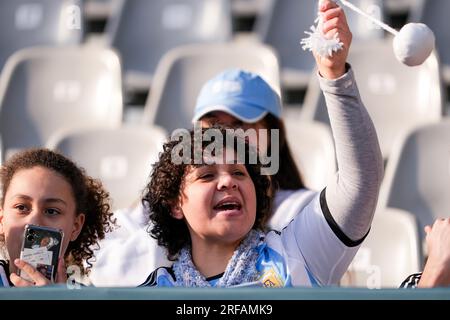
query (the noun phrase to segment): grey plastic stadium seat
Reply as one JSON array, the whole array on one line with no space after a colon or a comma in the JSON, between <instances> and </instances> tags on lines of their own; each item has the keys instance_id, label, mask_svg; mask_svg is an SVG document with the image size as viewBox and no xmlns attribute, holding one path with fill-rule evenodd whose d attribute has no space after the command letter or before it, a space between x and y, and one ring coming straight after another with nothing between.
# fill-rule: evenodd
<instances>
[{"instance_id":1,"label":"grey plastic stadium seat","mask_svg":"<svg viewBox=\"0 0 450 320\"><path fill-rule=\"evenodd\" d=\"M33 48L20 50L10 58L5 66L0 79L0 134L2 138L3 157L7 157L18 149L43 146L52 133L59 130L82 127L103 126L119 126L122 120L122 95L120 62L116 54L112 50L92 48L67 47L63 48Z\"/></svg>"},{"instance_id":2,"label":"grey plastic stadium seat","mask_svg":"<svg viewBox=\"0 0 450 320\"><path fill-rule=\"evenodd\" d=\"M151 91L144 110L144 122L161 126L169 132L177 128L192 128L192 120L196 99L204 83L211 78L226 69L233 68L239 68L259 74L279 93L279 74L278 61L272 50L266 46L258 44L230 43L226 44L203 44L184 46L172 50L163 58L157 69Z\"/></svg>"},{"instance_id":3,"label":"grey plastic stadium seat","mask_svg":"<svg viewBox=\"0 0 450 320\"><path fill-rule=\"evenodd\" d=\"M399 287L402 282L408 275L420 271L419 245L416 222L413 216L408 212L399 209L387 208L383 212L379 212L375 215L370 232L364 241L345 275L341 281L341 286L361 287L373 289L376 288Z\"/></svg>"},{"instance_id":4,"label":"grey plastic stadium seat","mask_svg":"<svg viewBox=\"0 0 450 320\"><path fill-rule=\"evenodd\" d=\"M114 209L131 207L139 198L148 180L152 165L157 159L166 137L165 131L157 127L143 126L110 128L95 128L75 131L61 132L52 137L48 143L48 147L59 151L69 157L86 170L88 174L101 180L105 187L110 193Z\"/></svg>"},{"instance_id":5,"label":"grey plastic stadium seat","mask_svg":"<svg viewBox=\"0 0 450 320\"><path fill-rule=\"evenodd\" d=\"M57 0L5 0L0 2L0 71L3 66L10 55L16 51L27 47L36 46L47 46L58 45L77 44L82 41L84 28L83 15L83 0L69 0L65 1Z\"/></svg>"},{"instance_id":6,"label":"grey plastic stadium seat","mask_svg":"<svg viewBox=\"0 0 450 320\"><path fill-rule=\"evenodd\" d=\"M385 171L385 177L381 188L379 202L380 207L391 207L406 210L414 214L418 221L419 233L423 240L424 236L423 226L432 225L435 219L445 217L450 217L450 118L438 123L422 126L413 130L403 138L398 139Z\"/></svg>"},{"instance_id":7,"label":"grey plastic stadium seat","mask_svg":"<svg viewBox=\"0 0 450 320\"><path fill-rule=\"evenodd\" d=\"M443 73L443 78L447 85L450 85L450 29L448 21L450 10L450 1L446 0L427 0L429 1L420 0L420 2L411 13L410 18L411 22L422 22L428 25L434 32L436 39L436 46L439 53L440 60Z\"/></svg>"},{"instance_id":8,"label":"grey plastic stadium seat","mask_svg":"<svg viewBox=\"0 0 450 320\"><path fill-rule=\"evenodd\" d=\"M261 40L265 43L274 47L278 52L280 59L282 81L283 87L306 87L315 64L313 56L310 51L304 51L301 47L300 40L307 36L303 31L309 31L317 15L317 11L318 1L312 0L272 0L271 6L261 16L256 23L255 30ZM382 30L375 28L364 19L354 13L344 8L355 42L359 40L364 40L378 38L382 38L384 34ZM382 1L378 0L359 0L351 2L367 12L373 14L382 19L383 5Z\"/></svg>"},{"instance_id":9,"label":"grey plastic stadium seat","mask_svg":"<svg viewBox=\"0 0 450 320\"><path fill-rule=\"evenodd\" d=\"M230 0L231 2L232 11L233 15L238 16L257 16L263 12L272 0Z\"/></svg>"},{"instance_id":10,"label":"grey plastic stadium seat","mask_svg":"<svg viewBox=\"0 0 450 320\"><path fill-rule=\"evenodd\" d=\"M88 20L92 20L103 19L107 20L111 16L116 13L120 0L85 0L85 18Z\"/></svg>"},{"instance_id":11,"label":"grey plastic stadium seat","mask_svg":"<svg viewBox=\"0 0 450 320\"><path fill-rule=\"evenodd\" d=\"M420 5L423 0L385 0L385 7L387 12L392 15L397 14L403 14L408 13L412 10L416 10L414 9L419 5Z\"/></svg>"},{"instance_id":12,"label":"grey plastic stadium seat","mask_svg":"<svg viewBox=\"0 0 450 320\"><path fill-rule=\"evenodd\" d=\"M333 178L336 172L336 164L334 144L330 129L328 126L318 122L309 122L291 121L285 118L288 142L295 162L300 171L306 187L313 190L319 191L326 187L328 181Z\"/></svg>"},{"instance_id":13,"label":"grey plastic stadium seat","mask_svg":"<svg viewBox=\"0 0 450 320\"><path fill-rule=\"evenodd\" d=\"M380 143L381 150L384 157L388 158L391 148L392 142L399 134L423 123L439 121L443 113L443 102L438 63L435 55L431 55L423 65L412 68L401 64L394 56L391 39L387 39L359 45L353 44L348 59L353 68L362 100L368 111L375 125ZM309 85L302 116L304 120L320 121L329 124L329 120L326 108L324 96L320 90L317 78L312 78Z\"/></svg>"},{"instance_id":14,"label":"grey plastic stadium seat","mask_svg":"<svg viewBox=\"0 0 450 320\"><path fill-rule=\"evenodd\" d=\"M132 89L139 89L143 87L147 89L158 62L165 53L176 46L192 43L211 42L222 42L231 39L231 8L228 0L128 0L123 2L118 10L119 14L111 19L106 31L110 40L110 44L120 52L125 74L125 84Z\"/></svg>"}]
</instances>

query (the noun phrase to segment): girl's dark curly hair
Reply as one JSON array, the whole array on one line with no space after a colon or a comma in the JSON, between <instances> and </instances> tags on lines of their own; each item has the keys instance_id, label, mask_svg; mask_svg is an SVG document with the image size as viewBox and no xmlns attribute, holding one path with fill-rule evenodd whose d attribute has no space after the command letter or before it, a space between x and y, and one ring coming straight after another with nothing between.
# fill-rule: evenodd
<instances>
[{"instance_id":1,"label":"girl's dark curly hair","mask_svg":"<svg viewBox=\"0 0 450 320\"><path fill-rule=\"evenodd\" d=\"M98 241L104 238L106 232L111 231L114 223L110 209L109 198L109 194L104 189L100 181L94 179L86 175L84 170L80 168L73 162L64 156L56 152L45 149L29 149L15 155L4 164L0 170L0 180L2 185L1 206L4 207L4 198L14 174L18 171L24 169L30 169L37 166L49 169L59 174L69 183L72 188L76 206L76 214L85 213L85 222L79 235L75 241L70 242L65 253L65 261L67 265L74 264L78 266L84 272L88 273L92 265L90 260L93 256L92 245L98 245ZM88 266L85 271L83 261L86 261Z\"/></svg>"},{"instance_id":2,"label":"girl's dark curly hair","mask_svg":"<svg viewBox=\"0 0 450 320\"><path fill-rule=\"evenodd\" d=\"M171 209L178 201L182 192L184 179L190 168L199 164L194 164L193 159L202 159L202 152L211 141L194 142L200 135L194 134L194 130L189 131L185 130L183 134L179 136L180 140L172 140L165 143L159 156L159 160L154 165L149 182L144 191L142 202L144 207L149 214L153 226L150 231L151 236L157 240L159 245L166 248L168 260L175 260L183 247L190 244L190 235L185 221L177 219L172 216ZM225 143L227 138L235 139L234 148L235 153L240 143L245 146L245 166L255 186L257 207L256 212L256 219L252 229L263 229L271 213L271 184L269 176L261 174L261 164L258 156L256 165L249 163L251 153L256 151L242 138L234 136L223 127L216 127L212 130L219 130ZM189 142L190 154L182 154L185 160L181 163L173 160L173 154L179 155L179 145ZM209 129L204 128L200 132L203 136ZM195 157L195 152L200 152L200 157ZM220 141L221 146L225 145Z\"/></svg>"}]
</instances>

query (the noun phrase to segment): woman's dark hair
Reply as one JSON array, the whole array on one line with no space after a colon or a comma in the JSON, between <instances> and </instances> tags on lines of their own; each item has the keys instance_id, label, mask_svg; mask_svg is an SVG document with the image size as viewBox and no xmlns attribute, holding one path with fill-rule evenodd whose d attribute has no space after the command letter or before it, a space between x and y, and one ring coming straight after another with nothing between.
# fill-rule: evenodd
<instances>
[{"instance_id":1,"label":"woman's dark hair","mask_svg":"<svg viewBox=\"0 0 450 320\"><path fill-rule=\"evenodd\" d=\"M275 189L276 188L287 190L295 190L305 188L301 175L295 163L289 147L286 135L286 130L283 122L271 114L267 114L263 120L266 128L269 129L279 129L279 135L280 153L279 157L280 161L278 172L272 177L272 181ZM271 152L270 145L269 147L269 152Z\"/></svg>"},{"instance_id":2,"label":"woman's dark hair","mask_svg":"<svg viewBox=\"0 0 450 320\"><path fill-rule=\"evenodd\" d=\"M275 194L276 189L291 190L296 190L305 188L301 175L294 160L287 140L286 129L282 120L269 113L261 120L264 127L269 130L274 129L279 129L279 171L271 177L272 183L272 194ZM208 113L201 118L214 126L217 122L214 117L211 120L211 113ZM271 145L269 143L268 154L272 153Z\"/></svg>"},{"instance_id":3,"label":"woman's dark hair","mask_svg":"<svg viewBox=\"0 0 450 320\"><path fill-rule=\"evenodd\" d=\"M0 178L2 185L1 206L4 207L4 198L14 174L18 171L24 169L30 169L36 167L42 167L53 171L62 176L71 185L76 206L76 214L85 213L85 221L81 231L77 239L69 243L64 259L67 265L74 264L80 267L84 271L88 272L92 266L90 260L93 256L92 245L98 245L98 241L104 238L106 232L110 232L114 223L112 216L112 212L110 212L109 195L104 189L100 181L94 179L86 175L83 169L76 166L77 165L64 156L51 150L43 149L32 149L16 154L4 164L0 170ZM86 261L88 266L85 271L82 261Z\"/></svg>"},{"instance_id":4,"label":"woman's dark hair","mask_svg":"<svg viewBox=\"0 0 450 320\"><path fill-rule=\"evenodd\" d=\"M204 148L212 142L202 140L200 144L194 142L199 135L195 135L193 130L189 131L185 130L191 152L183 163L173 161L172 154L180 144L187 142L178 140L166 142L163 147L163 152L160 153L158 162L154 165L149 182L144 192L142 202L144 207L150 215L150 219L153 225L150 231L151 236L157 240L159 245L167 248L167 255L170 260L175 260L181 249L191 243L189 231L185 221L173 217L171 208L178 202L183 188L184 178L192 166L199 166L193 162L195 152L203 152ZM239 143L245 144L245 166L254 184L256 193L256 219L252 229L264 229L271 212L271 183L269 177L261 174L261 165L258 157L256 165L249 162L250 156L254 151L245 140L235 136L234 151L238 150ZM226 142L230 133L222 127L199 129L203 136L207 130L219 130Z\"/></svg>"}]
</instances>

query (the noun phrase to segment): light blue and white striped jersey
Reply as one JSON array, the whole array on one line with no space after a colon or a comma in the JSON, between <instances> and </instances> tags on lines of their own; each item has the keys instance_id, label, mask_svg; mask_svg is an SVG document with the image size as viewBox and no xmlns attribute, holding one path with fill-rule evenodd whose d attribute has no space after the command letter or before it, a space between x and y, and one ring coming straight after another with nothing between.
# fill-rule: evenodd
<instances>
[{"instance_id":1,"label":"light blue and white striped jersey","mask_svg":"<svg viewBox=\"0 0 450 320\"><path fill-rule=\"evenodd\" d=\"M0 287L10 287L10 284L8 279L9 271L8 263L4 260L0 260Z\"/></svg>"},{"instance_id":2,"label":"light blue and white striped jersey","mask_svg":"<svg viewBox=\"0 0 450 320\"><path fill-rule=\"evenodd\" d=\"M311 192L300 190L289 194L283 202L289 212L285 212L286 216L293 218L282 231L272 231L268 232L257 247L258 255L256 266L259 273L259 280L251 285L269 287L310 286L317 286L337 284L355 255L363 239L350 244L347 239L343 240L343 234L334 221L328 209L325 198L325 190L320 193L315 193L311 202ZM175 285L175 275L170 267L163 267L155 270L141 286L160 286L169 287ZM303 196L297 193L304 192Z\"/></svg>"}]
</instances>

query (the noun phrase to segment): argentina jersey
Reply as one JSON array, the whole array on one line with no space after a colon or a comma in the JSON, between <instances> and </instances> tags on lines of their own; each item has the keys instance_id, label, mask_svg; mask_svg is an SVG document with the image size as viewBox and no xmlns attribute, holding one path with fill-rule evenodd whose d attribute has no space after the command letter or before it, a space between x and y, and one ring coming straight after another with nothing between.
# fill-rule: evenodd
<instances>
[{"instance_id":1,"label":"argentina jersey","mask_svg":"<svg viewBox=\"0 0 450 320\"><path fill-rule=\"evenodd\" d=\"M256 248L258 255L256 262L256 267L259 274L257 281L250 283L244 283L238 286L286 287L297 286L304 286L308 287L338 284L340 279L347 269L358 249L360 244L348 246L336 235L325 216L324 212L328 210L323 192L314 194L313 200L306 204L302 203L291 203L291 209L299 213L280 231L269 231ZM169 287L177 285L173 269L169 267L155 269L141 286L158 286ZM213 286L219 278L214 277L214 281L209 283Z\"/></svg>"},{"instance_id":2,"label":"argentina jersey","mask_svg":"<svg viewBox=\"0 0 450 320\"><path fill-rule=\"evenodd\" d=\"M8 270L9 268L7 262L3 260L0 260L0 287L10 287L7 274L9 274Z\"/></svg>"}]
</instances>

